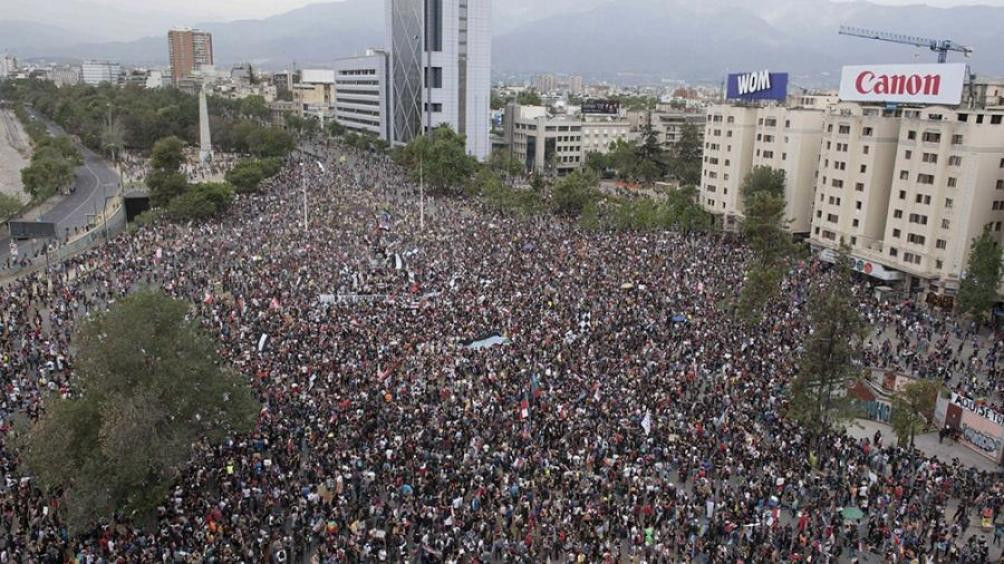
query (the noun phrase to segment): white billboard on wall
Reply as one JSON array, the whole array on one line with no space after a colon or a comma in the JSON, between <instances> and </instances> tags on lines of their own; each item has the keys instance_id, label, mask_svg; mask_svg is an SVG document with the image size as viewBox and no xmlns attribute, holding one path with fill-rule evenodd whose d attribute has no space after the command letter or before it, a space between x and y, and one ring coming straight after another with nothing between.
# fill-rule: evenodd
<instances>
[{"instance_id":1,"label":"white billboard on wall","mask_svg":"<svg viewBox=\"0 0 1004 564\"><path fill-rule=\"evenodd\" d=\"M335 80L335 71L328 69L303 69L301 72L301 82L311 84L334 84Z\"/></svg>"},{"instance_id":2,"label":"white billboard on wall","mask_svg":"<svg viewBox=\"0 0 1004 564\"><path fill-rule=\"evenodd\" d=\"M953 105L961 103L967 68L965 64L913 64L911 65L867 65L843 67L839 97L842 101Z\"/></svg>"}]
</instances>

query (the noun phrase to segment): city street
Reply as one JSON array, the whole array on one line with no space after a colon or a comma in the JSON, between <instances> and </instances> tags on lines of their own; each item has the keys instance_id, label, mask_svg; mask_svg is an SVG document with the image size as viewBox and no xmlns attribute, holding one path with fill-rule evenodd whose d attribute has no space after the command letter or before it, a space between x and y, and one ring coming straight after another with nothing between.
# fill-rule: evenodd
<instances>
[{"instance_id":1,"label":"city street","mask_svg":"<svg viewBox=\"0 0 1004 564\"><path fill-rule=\"evenodd\" d=\"M106 198L114 196L118 187L118 177L113 166L97 154L78 144L85 163L76 169L75 190L68 195L60 197L59 201L49 209L43 209L40 217L29 212L26 219L35 219L45 222L56 222L57 233L62 240L68 232L72 237L75 228L83 229L91 217L105 206ZM30 252L43 246L41 241L31 242L26 241L18 243L19 253ZM0 260L5 260L10 254L10 238L0 239ZM43 119L51 135L63 135L64 131L56 124ZM37 112L28 110L35 119L42 119Z\"/></svg>"}]
</instances>

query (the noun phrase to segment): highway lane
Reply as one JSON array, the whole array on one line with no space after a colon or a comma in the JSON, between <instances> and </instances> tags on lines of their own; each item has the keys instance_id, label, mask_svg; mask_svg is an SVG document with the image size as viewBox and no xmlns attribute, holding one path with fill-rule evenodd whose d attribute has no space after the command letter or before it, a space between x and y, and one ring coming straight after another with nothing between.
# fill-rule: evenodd
<instances>
[{"instance_id":1,"label":"highway lane","mask_svg":"<svg viewBox=\"0 0 1004 564\"><path fill-rule=\"evenodd\" d=\"M101 156L78 144L85 163L75 170L75 190L61 199L53 208L42 214L40 221L55 223L57 234L62 241L68 233L71 237L76 229L82 230L97 211L103 209L106 199L117 194L119 183L119 178L113 166L104 160ZM32 110L28 110L31 116L42 121L53 136L66 134L59 126L43 118ZM18 243L20 257L26 252L34 254L34 250L41 249L44 243L39 241L32 242L24 241ZM5 261L10 253L10 239L0 239L0 261Z\"/></svg>"}]
</instances>

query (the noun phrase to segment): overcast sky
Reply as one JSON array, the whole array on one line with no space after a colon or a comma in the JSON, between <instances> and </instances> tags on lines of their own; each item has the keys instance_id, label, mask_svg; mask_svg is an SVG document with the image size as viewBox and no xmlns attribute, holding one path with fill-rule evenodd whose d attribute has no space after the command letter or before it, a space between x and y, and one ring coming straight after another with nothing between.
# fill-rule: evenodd
<instances>
[{"instance_id":1,"label":"overcast sky","mask_svg":"<svg viewBox=\"0 0 1004 564\"><path fill-rule=\"evenodd\" d=\"M217 19L226 19L259 18L281 13L286 11L322 0L213 0L209 2L202 0L143 0L144 5L158 10L173 11ZM942 7L978 4L1004 6L1004 0L871 0L876 3L885 4L915 4L919 3ZM103 4L136 7L136 0L93 0ZM494 0L494 2L504 2L507 0ZM381 2L384 0L370 0L374 2Z\"/></svg>"}]
</instances>

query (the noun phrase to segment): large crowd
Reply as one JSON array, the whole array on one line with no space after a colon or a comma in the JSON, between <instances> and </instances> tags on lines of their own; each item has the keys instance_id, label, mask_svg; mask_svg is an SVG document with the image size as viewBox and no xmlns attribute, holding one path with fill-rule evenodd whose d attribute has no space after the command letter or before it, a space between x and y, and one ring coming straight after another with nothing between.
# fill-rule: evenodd
<instances>
[{"instance_id":1,"label":"large crowd","mask_svg":"<svg viewBox=\"0 0 1004 564\"><path fill-rule=\"evenodd\" d=\"M785 417L786 391L809 327L805 303L827 267L812 260L795 266L786 278L779 303L755 326L738 323L731 307L749 255L741 242L722 234L590 232L558 219L516 220L490 214L473 202L435 198L420 230L416 188L387 158L331 144L318 148L325 172L294 159L255 196L241 196L222 220L192 225L159 224L123 235L60 266L0 288L0 360L3 487L0 493L0 562L367 562L615 562L989 562L1000 555L1000 539L969 526L985 506L1003 520L1004 477L886 444L834 432L816 443ZM55 498L43 494L19 468L9 445L15 414L38 417L46 393L74 394L72 334L77 320L144 285L186 300L219 342L219 352L249 379L263 406L254 432L215 444L200 444L149 528L114 519L84 535L68 536ZM855 290L862 313L875 328L864 362L940 378L961 389L981 387L998 401L997 346L970 327L910 303L879 303L863 283ZM302 227L301 173L307 175L310 227Z\"/></svg>"}]
</instances>

